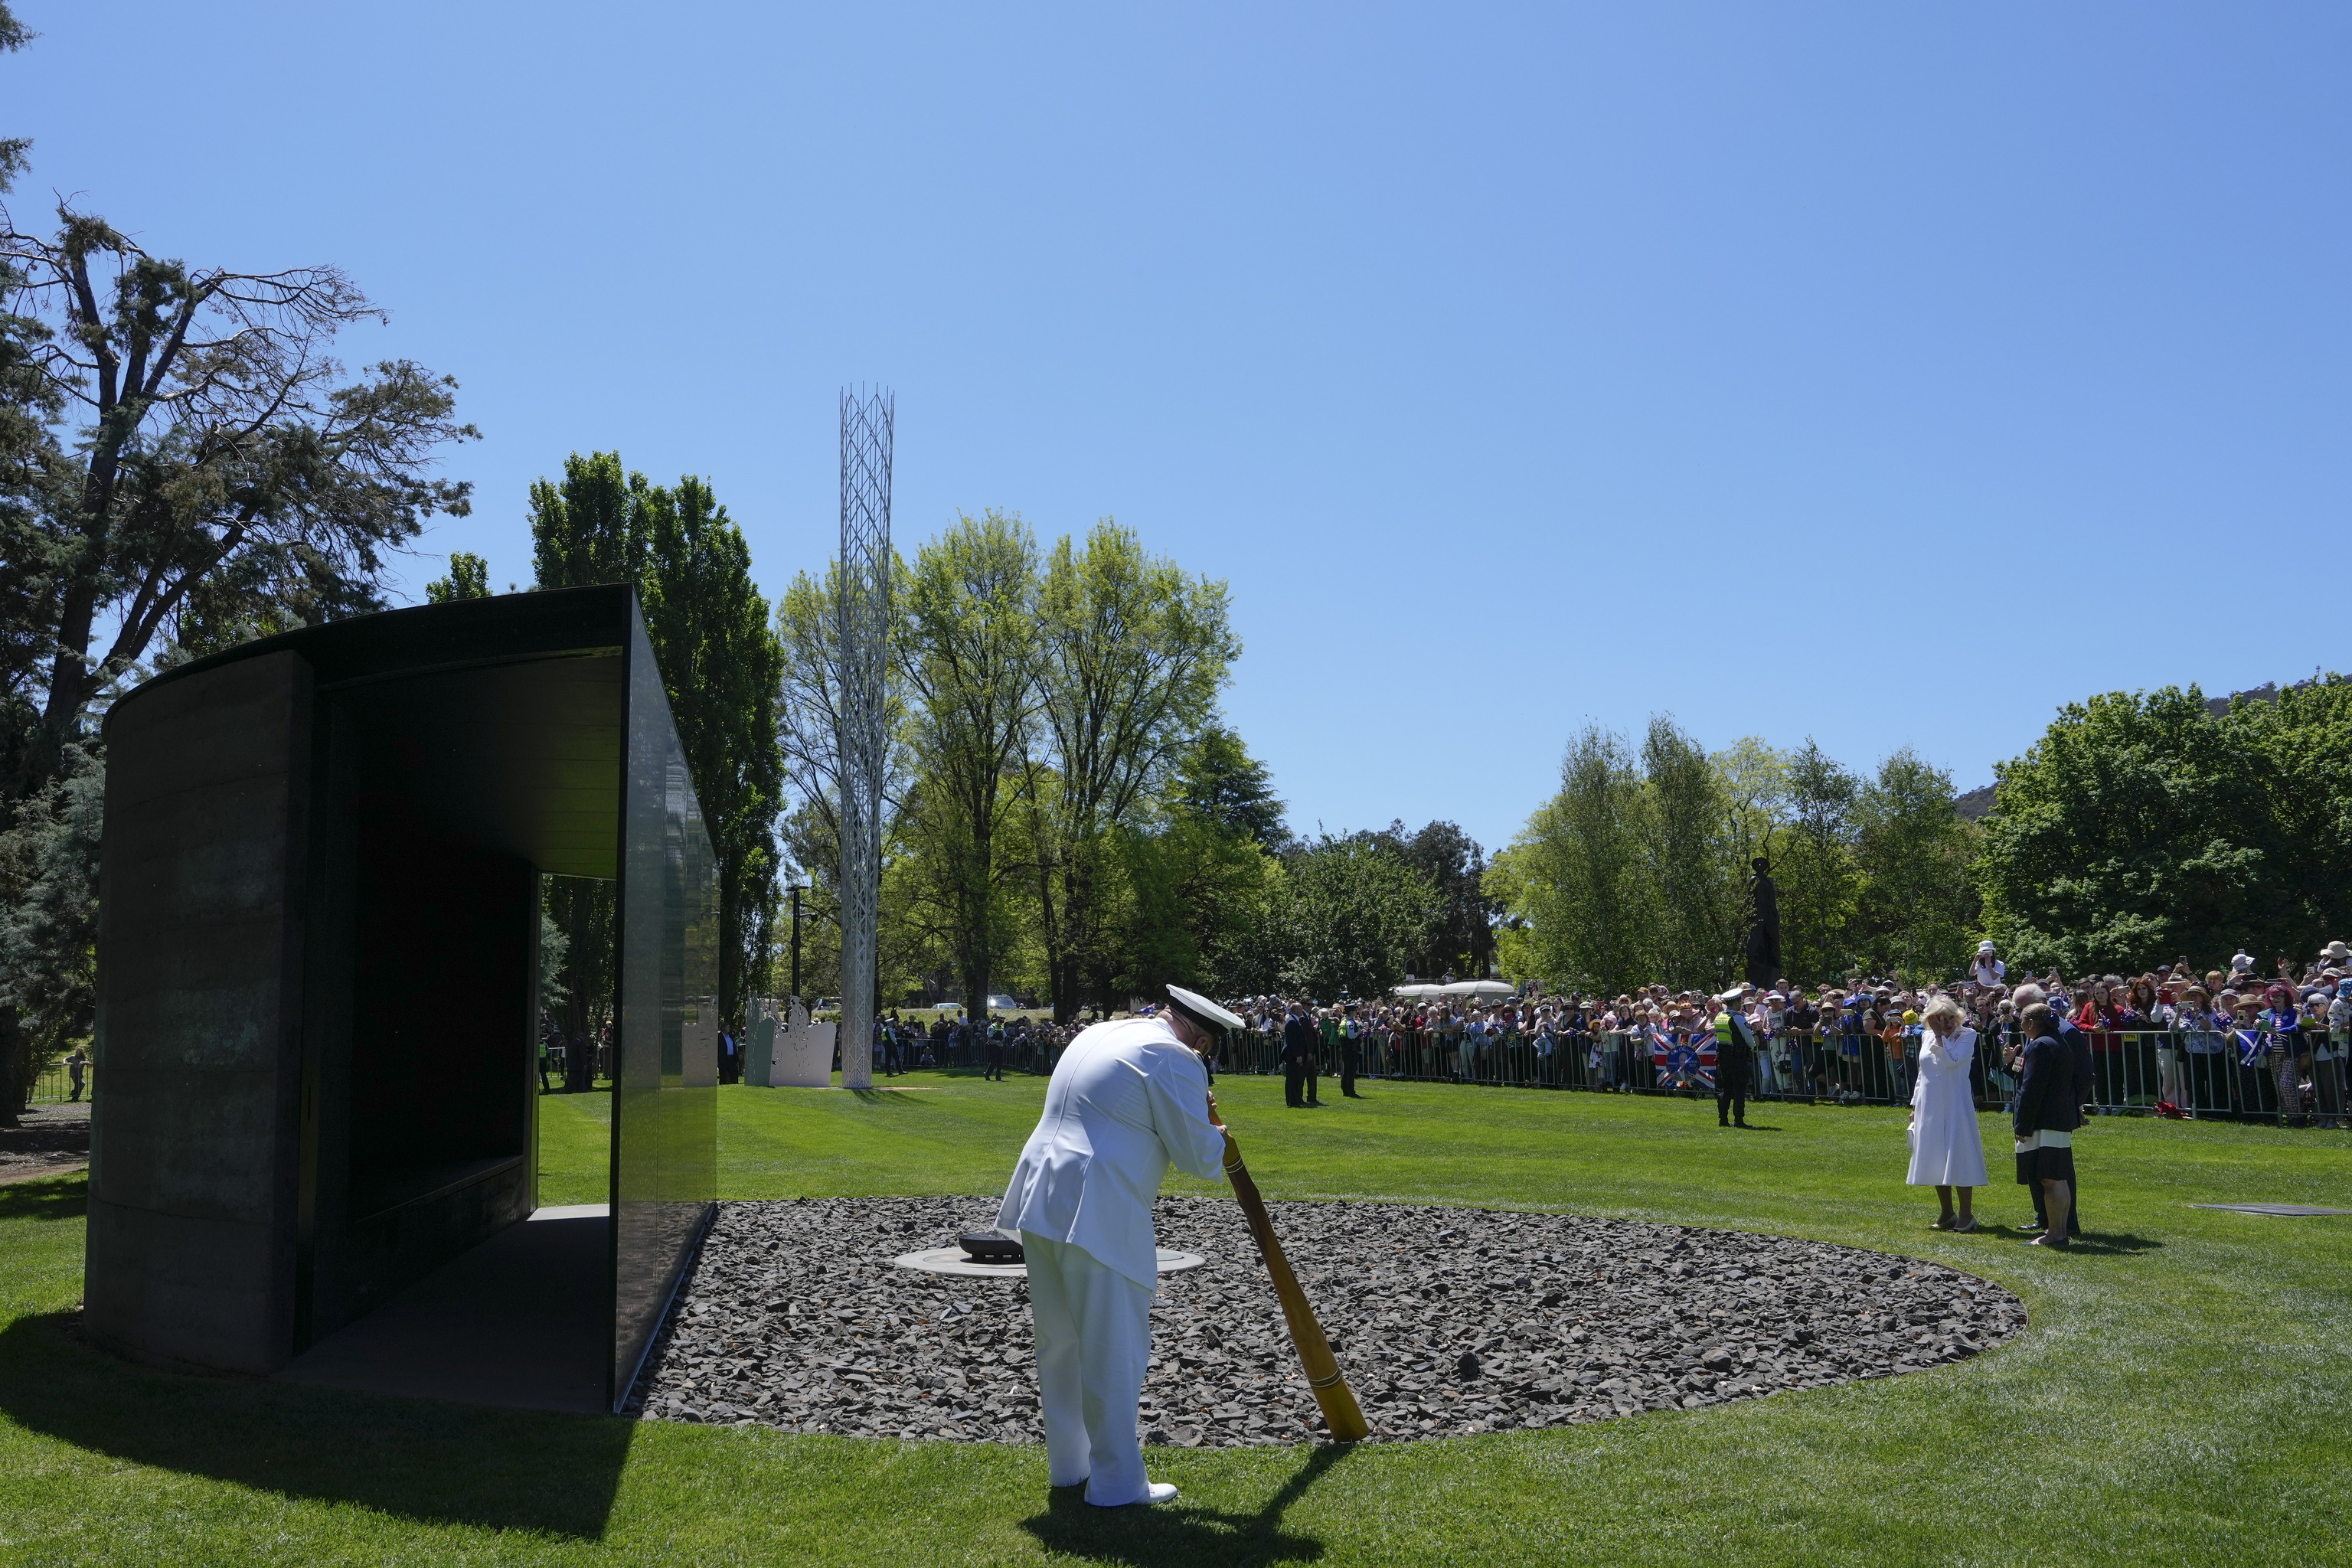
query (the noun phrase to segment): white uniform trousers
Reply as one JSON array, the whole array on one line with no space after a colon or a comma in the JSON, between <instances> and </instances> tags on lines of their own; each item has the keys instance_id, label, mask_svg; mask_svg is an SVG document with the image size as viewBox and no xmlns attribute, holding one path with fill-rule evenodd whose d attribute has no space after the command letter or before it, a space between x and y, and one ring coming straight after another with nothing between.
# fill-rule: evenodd
<instances>
[{"instance_id":1,"label":"white uniform trousers","mask_svg":"<svg viewBox=\"0 0 2352 1568\"><path fill-rule=\"evenodd\" d=\"M1115 1507L1143 1500L1149 1489L1138 1438L1138 1403L1150 1360L1151 1291L1104 1265L1081 1247L1024 1230L1021 1237L1026 1260L1051 1487L1087 1483L1087 1502Z\"/></svg>"}]
</instances>

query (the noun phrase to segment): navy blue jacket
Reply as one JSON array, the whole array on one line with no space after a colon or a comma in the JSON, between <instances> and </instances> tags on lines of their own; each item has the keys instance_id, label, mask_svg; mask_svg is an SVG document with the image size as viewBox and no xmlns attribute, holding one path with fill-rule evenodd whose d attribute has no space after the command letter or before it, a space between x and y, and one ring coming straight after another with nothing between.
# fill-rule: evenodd
<instances>
[{"instance_id":1,"label":"navy blue jacket","mask_svg":"<svg viewBox=\"0 0 2352 1568\"><path fill-rule=\"evenodd\" d=\"M2073 1097L2076 1109L2074 1127L2078 1128L2086 1124L2088 1119L2082 1113L2082 1106L2094 1099L2095 1078L2093 1056L2084 1033L2066 1019L2061 1018L2058 1025L2060 1040L2066 1046L2074 1065L2075 1080Z\"/></svg>"},{"instance_id":2,"label":"navy blue jacket","mask_svg":"<svg viewBox=\"0 0 2352 1568\"><path fill-rule=\"evenodd\" d=\"M2031 1041L2026 1050L2013 1112L2013 1125L2017 1137L2024 1138L2043 1131L2070 1132L2083 1124L2074 1057L2063 1039L2044 1036Z\"/></svg>"},{"instance_id":3,"label":"navy blue jacket","mask_svg":"<svg viewBox=\"0 0 2352 1568\"><path fill-rule=\"evenodd\" d=\"M1293 1016L1286 1021L1283 1029L1282 1060L1286 1063L1310 1064L1316 1060L1316 1050L1318 1041L1318 1033L1314 1025L1303 1016Z\"/></svg>"}]
</instances>

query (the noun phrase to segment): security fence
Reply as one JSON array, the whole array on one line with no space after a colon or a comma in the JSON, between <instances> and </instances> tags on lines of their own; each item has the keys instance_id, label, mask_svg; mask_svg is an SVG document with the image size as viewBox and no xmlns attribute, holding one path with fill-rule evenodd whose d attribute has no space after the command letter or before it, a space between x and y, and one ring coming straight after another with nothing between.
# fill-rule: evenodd
<instances>
[{"instance_id":1,"label":"security fence","mask_svg":"<svg viewBox=\"0 0 2352 1568\"><path fill-rule=\"evenodd\" d=\"M2323 1035L2116 1030L2085 1032L2094 1068L2090 1105L2100 1114L2145 1113L2165 1102L2190 1115L2250 1120L2317 1118L2323 1125L2352 1127L2347 1112L2350 1050ZM1574 1030L1553 1034L1373 1028L1350 1040L1317 1037L1318 1072L1337 1075L1342 1052L1353 1052L1359 1075L1409 1081L1714 1098L1715 1039L1711 1031ZM1920 1036L1883 1037L1833 1032L1772 1036L1757 1054L1750 1077L1749 1098L1847 1104L1908 1104L1916 1078ZM2015 1038L1979 1037L1970 1075L1979 1110L2004 1110L2015 1094L2017 1078L2005 1063ZM1229 1037L1215 1055L1218 1071L1279 1076L1284 1071L1278 1032L1242 1031ZM1043 1053L1013 1070L1050 1071Z\"/></svg>"},{"instance_id":2,"label":"security fence","mask_svg":"<svg viewBox=\"0 0 2352 1568\"><path fill-rule=\"evenodd\" d=\"M2099 1114L2144 1114L2166 1104L2191 1116L2265 1121L2315 1119L2323 1126L2352 1127L2352 1049L2317 1031L2275 1036L2266 1031L2118 1030L2086 1031L2094 1078L2087 1104ZM1554 1033L1370 1027L1350 1039L1318 1032L1315 1051L1318 1074L1338 1076L1343 1053L1353 1053L1357 1074L1369 1079L1713 1099L1716 1040L1711 1031L1571 1029ZM1832 1031L1770 1036L1757 1054L1750 1075L1749 1099L1838 1104L1907 1105L1916 1079L1921 1035L1914 1030L1889 1037ZM2019 1042L2013 1035L1979 1036L1970 1071L1976 1103L1983 1110L2007 1110L2018 1084L2006 1058ZM1228 1036L1213 1056L1219 1072L1274 1076L1284 1071L1279 1031L1243 1030ZM904 1066L984 1067L991 1050L976 1035L914 1045ZM1038 1033L1015 1031L998 1048L1006 1073L1049 1075L1060 1050Z\"/></svg>"},{"instance_id":3,"label":"security fence","mask_svg":"<svg viewBox=\"0 0 2352 1568\"><path fill-rule=\"evenodd\" d=\"M85 1059L79 1070L66 1058L56 1058L43 1064L27 1101L34 1104L65 1103L94 1098L96 1075Z\"/></svg>"}]
</instances>

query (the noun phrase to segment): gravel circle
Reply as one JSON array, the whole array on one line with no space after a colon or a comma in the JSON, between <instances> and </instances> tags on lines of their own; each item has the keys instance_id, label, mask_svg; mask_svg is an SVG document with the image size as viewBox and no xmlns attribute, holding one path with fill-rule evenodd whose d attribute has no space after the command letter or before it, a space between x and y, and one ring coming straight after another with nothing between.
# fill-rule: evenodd
<instances>
[{"instance_id":1,"label":"gravel circle","mask_svg":"<svg viewBox=\"0 0 2352 1568\"><path fill-rule=\"evenodd\" d=\"M1557 1215L1370 1203L1272 1204L1275 1225L1379 1441L1527 1429L1717 1403L1922 1369L1973 1356L2022 1330L2027 1312L2012 1293L1946 1266L1852 1247L1748 1233ZM934 1276L894 1268L890 1259L993 1221L986 1199L866 1198L723 1203L629 1405L641 1416L899 1438L1042 1442L1025 1283ZM1204 1267L1162 1279L1140 1415L1146 1443L1218 1447L1285 1445L1318 1439L1323 1426L1238 1208L1228 1199L1164 1196L1155 1208L1159 1245L1207 1254Z\"/></svg>"}]
</instances>

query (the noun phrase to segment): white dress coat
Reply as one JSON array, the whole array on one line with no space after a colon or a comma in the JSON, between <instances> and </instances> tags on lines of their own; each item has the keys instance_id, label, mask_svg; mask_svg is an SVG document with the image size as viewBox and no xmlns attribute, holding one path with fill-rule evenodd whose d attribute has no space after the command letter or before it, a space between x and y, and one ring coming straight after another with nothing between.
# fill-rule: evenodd
<instances>
[{"instance_id":1,"label":"white dress coat","mask_svg":"<svg viewBox=\"0 0 2352 1568\"><path fill-rule=\"evenodd\" d=\"M1221 1173L1224 1133L1207 1118L1208 1079L1201 1058L1177 1038L1168 1022L1156 1017L1103 1022L1080 1032L1054 1067L1040 1122L1024 1148L997 1216L1000 1228L1030 1232L1077 1247L1109 1268L1156 1293L1158 1279L1151 1205L1171 1163L1194 1176L1212 1180Z\"/></svg>"},{"instance_id":2,"label":"white dress coat","mask_svg":"<svg viewBox=\"0 0 2352 1568\"><path fill-rule=\"evenodd\" d=\"M1913 1151L1906 1184L1979 1187L1987 1184L1987 1167L1969 1075L1977 1036L1972 1029L1965 1027L1947 1040L1929 1029L1923 1037L1913 1096Z\"/></svg>"}]
</instances>

